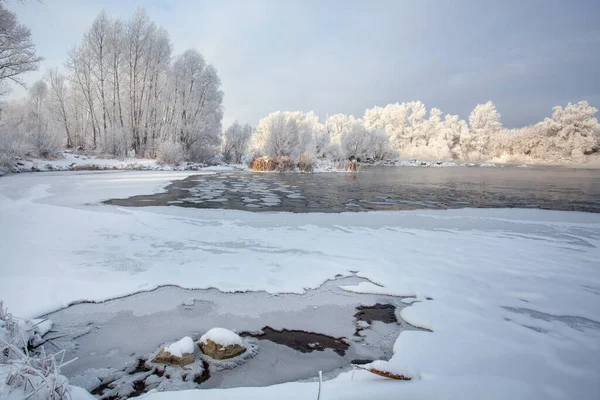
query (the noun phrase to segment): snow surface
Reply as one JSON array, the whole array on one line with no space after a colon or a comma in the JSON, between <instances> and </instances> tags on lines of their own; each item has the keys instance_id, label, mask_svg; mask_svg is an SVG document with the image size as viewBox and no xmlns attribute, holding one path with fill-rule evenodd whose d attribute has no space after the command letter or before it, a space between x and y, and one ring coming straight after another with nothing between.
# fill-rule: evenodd
<instances>
[{"instance_id":1,"label":"snow surface","mask_svg":"<svg viewBox=\"0 0 600 400\"><path fill-rule=\"evenodd\" d=\"M243 344L242 340L239 335L230 330L222 328L217 327L211 329L200 338L200 343L206 344L210 340L215 343L219 344L224 347L232 345L238 345L242 346Z\"/></svg>"},{"instance_id":2,"label":"snow surface","mask_svg":"<svg viewBox=\"0 0 600 400\"><path fill-rule=\"evenodd\" d=\"M171 345L165 347L165 351L174 356L179 357L183 357L183 354L194 354L194 343L192 339L188 335L180 340L171 344Z\"/></svg>"},{"instance_id":3,"label":"snow surface","mask_svg":"<svg viewBox=\"0 0 600 400\"><path fill-rule=\"evenodd\" d=\"M171 207L125 208L99 204L104 199L157 192L178 174L155 172L61 173L11 175L0 178L0 274L3 280L0 296L15 315L32 318L81 300L99 301L169 284L192 288L214 287L224 291L263 290L272 293L302 293L339 274L346 276L354 271L373 282L344 287L350 291L412 296L422 300L401 311L401 317L411 324L434 331L403 331L395 343L393 359L379 367L414 374L414 382L395 382L356 370L354 382L348 373L324 384L323 399L402 398L600 399L600 221L599 214L515 209L477 209L327 214L256 213ZM316 398L316 383L292 383L264 388L202 391L207 399L230 398L297 398ZM195 392L152 394L150 398L191 399Z\"/></svg>"}]
</instances>

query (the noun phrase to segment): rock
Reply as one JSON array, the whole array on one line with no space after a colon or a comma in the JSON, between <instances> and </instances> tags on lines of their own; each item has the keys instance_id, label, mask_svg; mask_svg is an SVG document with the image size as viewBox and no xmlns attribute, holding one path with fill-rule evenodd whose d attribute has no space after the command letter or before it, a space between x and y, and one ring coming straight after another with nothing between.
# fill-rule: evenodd
<instances>
[{"instance_id":1,"label":"rock","mask_svg":"<svg viewBox=\"0 0 600 400\"><path fill-rule=\"evenodd\" d=\"M176 365L182 367L195 362L193 351L194 351L194 347L193 340L189 337L184 337L183 339L163 348L154 358L151 362L156 363Z\"/></svg>"},{"instance_id":2,"label":"rock","mask_svg":"<svg viewBox=\"0 0 600 400\"><path fill-rule=\"evenodd\" d=\"M185 353L180 357L172 354L168 352L163 348L154 358L151 362L153 363L175 365L180 367L184 367L186 365L194 363L195 359L193 353Z\"/></svg>"},{"instance_id":3,"label":"rock","mask_svg":"<svg viewBox=\"0 0 600 400\"><path fill-rule=\"evenodd\" d=\"M242 339L235 333L229 330L221 328L213 328L204 335L201 338L198 344L203 353L211 358L219 360L228 359L241 355L248 350L243 345Z\"/></svg>"},{"instance_id":4,"label":"rock","mask_svg":"<svg viewBox=\"0 0 600 400\"><path fill-rule=\"evenodd\" d=\"M242 346L237 344L222 346L216 343L209 339L207 339L205 343L199 343L199 345L204 354L214 359L220 360L232 358L244 353L246 350L246 348Z\"/></svg>"}]
</instances>

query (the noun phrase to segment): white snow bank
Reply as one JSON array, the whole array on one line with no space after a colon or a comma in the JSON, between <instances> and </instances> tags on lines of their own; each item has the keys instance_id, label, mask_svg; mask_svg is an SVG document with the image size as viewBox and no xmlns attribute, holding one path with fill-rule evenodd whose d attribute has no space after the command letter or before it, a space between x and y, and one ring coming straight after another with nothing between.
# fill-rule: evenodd
<instances>
[{"instance_id":1,"label":"white snow bank","mask_svg":"<svg viewBox=\"0 0 600 400\"><path fill-rule=\"evenodd\" d=\"M241 337L232 331L227 329L221 328L216 327L211 329L200 338L200 343L206 344L208 340L210 340L215 343L219 344L224 347L231 345L243 345Z\"/></svg>"},{"instance_id":2,"label":"white snow bank","mask_svg":"<svg viewBox=\"0 0 600 400\"><path fill-rule=\"evenodd\" d=\"M189 354L194 353L194 342L190 337L186 336L180 340L171 344L171 345L165 347L165 351L172 355L177 357L181 357L185 354Z\"/></svg>"},{"instance_id":3,"label":"white snow bank","mask_svg":"<svg viewBox=\"0 0 600 400\"><path fill-rule=\"evenodd\" d=\"M428 380L408 381L396 381L374 375L365 371L359 370L342 374L336 379L323 382L320 400L396 400L400 399L423 400L441 399L446 400L507 400L529 400L535 397L536 390L521 382L483 375L479 376L466 376L436 377ZM199 398L210 400L250 399L263 400L298 400L317 399L318 382L306 382L302 383L289 383L264 387L244 387L229 389L188 390L175 392L154 392L143 396L143 400L195 400Z\"/></svg>"}]
</instances>

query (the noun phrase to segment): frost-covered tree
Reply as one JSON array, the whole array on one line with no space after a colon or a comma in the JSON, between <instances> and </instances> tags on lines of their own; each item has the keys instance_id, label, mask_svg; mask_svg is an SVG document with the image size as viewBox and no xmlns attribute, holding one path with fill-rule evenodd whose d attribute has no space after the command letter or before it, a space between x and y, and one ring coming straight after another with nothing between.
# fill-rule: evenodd
<instances>
[{"instance_id":1,"label":"frost-covered tree","mask_svg":"<svg viewBox=\"0 0 600 400\"><path fill-rule=\"evenodd\" d=\"M28 96L26 128L32 150L39 156L44 158L56 156L60 152L62 145L60 137L53 128L50 121L47 108L48 88L45 82L41 81L36 81L29 90Z\"/></svg>"},{"instance_id":2,"label":"frost-covered tree","mask_svg":"<svg viewBox=\"0 0 600 400\"><path fill-rule=\"evenodd\" d=\"M546 123L546 134L555 138L555 145L558 144L562 147L564 156L576 160L582 159L584 155L588 155L598 151L600 144L599 139L597 134L599 127L598 121L595 115L599 110L591 106L586 101L582 101L576 104L569 103L566 107L556 106L553 110L552 121Z\"/></svg>"},{"instance_id":3,"label":"frost-covered tree","mask_svg":"<svg viewBox=\"0 0 600 400\"><path fill-rule=\"evenodd\" d=\"M253 130L249 124L241 125L236 121L223 133L222 146L222 153L226 161L230 162L241 163L243 155L247 154L248 147L252 136Z\"/></svg>"},{"instance_id":4,"label":"frost-covered tree","mask_svg":"<svg viewBox=\"0 0 600 400\"><path fill-rule=\"evenodd\" d=\"M378 161L384 160L394 156L395 153L391 146L389 137L385 131L380 128L369 130L369 134L368 157Z\"/></svg>"},{"instance_id":5,"label":"frost-covered tree","mask_svg":"<svg viewBox=\"0 0 600 400\"><path fill-rule=\"evenodd\" d=\"M223 93L220 89L221 82L214 67L207 64L202 56L196 50L189 50L177 57L173 65L171 77L171 86L173 103L170 109L172 113L172 124L170 128L173 135L179 139L190 158L200 161L206 161L215 154L221 138L221 124L223 113L222 107Z\"/></svg>"},{"instance_id":6,"label":"frost-covered tree","mask_svg":"<svg viewBox=\"0 0 600 400\"><path fill-rule=\"evenodd\" d=\"M462 150L461 145L463 138L468 137L469 131L466 121L460 119L458 115L451 115L447 114L441 125L439 133L436 140L438 141L436 146L440 151L440 158L459 159L462 155Z\"/></svg>"},{"instance_id":7,"label":"frost-covered tree","mask_svg":"<svg viewBox=\"0 0 600 400\"><path fill-rule=\"evenodd\" d=\"M67 111L68 107L68 87L66 77L55 69L47 71L46 78L46 82L48 86L48 105L50 112L50 116L55 119L55 122L61 126L64 130L66 138L66 147L69 148L73 147L73 139L70 128L69 115Z\"/></svg>"},{"instance_id":8,"label":"frost-covered tree","mask_svg":"<svg viewBox=\"0 0 600 400\"><path fill-rule=\"evenodd\" d=\"M297 151L300 142L299 137L298 122L293 113L287 112L277 111L260 120L257 126L254 137L254 148L259 152L271 157L292 157Z\"/></svg>"},{"instance_id":9,"label":"frost-covered tree","mask_svg":"<svg viewBox=\"0 0 600 400\"><path fill-rule=\"evenodd\" d=\"M253 148L255 153L266 155L275 158L283 157L288 158L295 162L301 159L305 162L312 162L316 156L316 152L313 132L314 124L314 114L310 113L296 112L287 112L277 111L260 120L256 128L253 138Z\"/></svg>"},{"instance_id":10,"label":"frost-covered tree","mask_svg":"<svg viewBox=\"0 0 600 400\"><path fill-rule=\"evenodd\" d=\"M502 127L500 120L500 116L493 102L489 101L484 104L478 104L469 116L470 134L463 144L463 150L468 157L479 158L485 158L488 154L488 145L493 135L501 131Z\"/></svg>"},{"instance_id":11,"label":"frost-covered tree","mask_svg":"<svg viewBox=\"0 0 600 400\"><path fill-rule=\"evenodd\" d=\"M341 138L341 148L345 159L354 158L361 160L368 158L369 148L371 144L371 136L362 119L355 119L351 121L350 126L344 129Z\"/></svg>"},{"instance_id":12,"label":"frost-covered tree","mask_svg":"<svg viewBox=\"0 0 600 400\"><path fill-rule=\"evenodd\" d=\"M343 114L334 114L326 118L324 126L330 137L332 142L339 143L341 138L342 133L351 126L354 120L354 117Z\"/></svg>"},{"instance_id":13,"label":"frost-covered tree","mask_svg":"<svg viewBox=\"0 0 600 400\"><path fill-rule=\"evenodd\" d=\"M36 55L35 47L31 39L31 34L29 28L18 23L16 14L6 9L4 2L0 0L0 95L5 95L10 91L9 82L14 82L23 86L23 82L21 78L22 74L39 69L39 64L44 59Z\"/></svg>"},{"instance_id":14,"label":"frost-covered tree","mask_svg":"<svg viewBox=\"0 0 600 400\"><path fill-rule=\"evenodd\" d=\"M383 129L389 137L391 146L397 150L407 147L410 142L407 131L408 117L410 110L410 106L404 103L397 103L393 104L389 104L382 108L378 107L365 110L364 119L366 128L370 130L377 129Z\"/></svg>"}]
</instances>

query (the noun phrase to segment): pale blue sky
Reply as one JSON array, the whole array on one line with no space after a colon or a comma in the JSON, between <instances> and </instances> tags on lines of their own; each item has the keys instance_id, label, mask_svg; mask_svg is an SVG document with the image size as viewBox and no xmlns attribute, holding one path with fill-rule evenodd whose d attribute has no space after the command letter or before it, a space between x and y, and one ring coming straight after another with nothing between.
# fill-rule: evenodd
<instances>
[{"instance_id":1,"label":"pale blue sky","mask_svg":"<svg viewBox=\"0 0 600 400\"><path fill-rule=\"evenodd\" d=\"M321 116L340 112L361 116L365 108L400 101L421 100L428 106L466 118L476 104L490 100L495 102L505 125L512 127L536 122L551 114L552 106L585 99L600 107L600 1L467 0L361 1L226 1L162 0L140 1L116 0L45 0L41 3L31 0L22 5L10 0L7 7L17 12L20 21L30 27L39 54L46 57L42 70L27 77L28 83L38 79L46 68L60 66L70 48L76 45L97 14L104 8L109 15L127 19L139 4L146 8L152 20L168 29L177 54L191 47L198 49L219 71L225 94L225 126L235 119L253 124L274 110L313 110ZM18 89L12 97L23 95Z\"/></svg>"}]
</instances>

